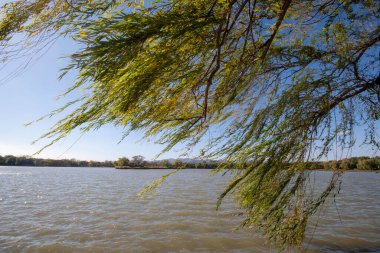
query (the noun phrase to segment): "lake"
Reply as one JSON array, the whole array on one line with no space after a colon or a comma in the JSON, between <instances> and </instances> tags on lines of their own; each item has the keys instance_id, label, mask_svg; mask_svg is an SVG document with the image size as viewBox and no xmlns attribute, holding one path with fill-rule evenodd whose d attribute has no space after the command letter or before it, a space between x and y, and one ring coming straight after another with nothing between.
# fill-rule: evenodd
<instances>
[{"instance_id":1,"label":"lake","mask_svg":"<svg viewBox=\"0 0 380 253\"><path fill-rule=\"evenodd\" d=\"M239 211L232 199L223 202L221 210L215 211L217 198L228 181L228 177L219 175L209 176L210 170L183 170L169 177L168 181L158 188L156 193L143 199L138 199L135 194L153 180L167 173L169 170L118 170L110 168L50 168L28 167L0 167L0 252L165 252L235 252L239 253L264 252L278 252L275 248L267 244L257 231L245 229L235 230L243 218L237 215ZM343 177L342 189L334 204L328 205L319 216L314 217L312 223L318 222L318 226L309 226L305 252L380 252L380 173L368 172L347 172ZM316 185L328 176L329 172L314 172L316 176Z\"/></svg>"}]
</instances>

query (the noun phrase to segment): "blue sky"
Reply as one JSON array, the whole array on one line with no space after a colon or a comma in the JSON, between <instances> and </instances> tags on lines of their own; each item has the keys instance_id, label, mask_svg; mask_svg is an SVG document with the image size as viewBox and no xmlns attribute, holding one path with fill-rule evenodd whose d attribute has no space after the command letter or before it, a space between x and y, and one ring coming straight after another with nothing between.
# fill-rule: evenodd
<instances>
[{"instance_id":1,"label":"blue sky","mask_svg":"<svg viewBox=\"0 0 380 253\"><path fill-rule=\"evenodd\" d=\"M62 80L58 80L60 69L68 64L68 60L61 57L73 52L77 47L73 42L60 38L48 52L38 59L34 59L29 65L24 73L9 81L0 83L0 155L12 154L17 155L31 155L41 148L45 142L30 144L49 129L59 117L45 120L27 126L23 125L37 119L71 100L75 94L58 100L56 98L69 87L74 79L76 73L71 73ZM162 146L142 139L142 133L134 133L118 144L122 136L122 129L110 125L96 131L81 136L79 132L75 132L64 140L43 151L38 157L49 158L68 158L102 160L114 160L122 156L130 157L139 153L148 159L154 159L156 155L160 153ZM26 58L19 62L13 62L0 71L0 80L24 62ZM182 153L174 150L160 156L160 159L177 157Z\"/></svg>"}]
</instances>

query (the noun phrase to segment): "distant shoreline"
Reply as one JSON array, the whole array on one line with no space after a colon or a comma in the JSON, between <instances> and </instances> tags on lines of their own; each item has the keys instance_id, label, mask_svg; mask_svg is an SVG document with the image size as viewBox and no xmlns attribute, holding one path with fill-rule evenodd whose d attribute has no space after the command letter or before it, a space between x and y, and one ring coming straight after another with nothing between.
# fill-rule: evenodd
<instances>
[{"instance_id":1,"label":"distant shoreline","mask_svg":"<svg viewBox=\"0 0 380 253\"><path fill-rule=\"evenodd\" d=\"M172 168L164 167L137 167L121 166L116 166L113 168L120 170L142 170L157 169L170 169Z\"/></svg>"},{"instance_id":2,"label":"distant shoreline","mask_svg":"<svg viewBox=\"0 0 380 253\"><path fill-rule=\"evenodd\" d=\"M33 167L42 168L103 168L116 169L112 166L44 166L26 165L0 165L0 167L22 167L35 168Z\"/></svg>"},{"instance_id":3,"label":"distant shoreline","mask_svg":"<svg viewBox=\"0 0 380 253\"><path fill-rule=\"evenodd\" d=\"M321 169L308 169L308 171L320 171L337 172L373 172L380 173L380 170L368 170L360 169L344 170L339 170L325 169L327 170Z\"/></svg>"},{"instance_id":4,"label":"distant shoreline","mask_svg":"<svg viewBox=\"0 0 380 253\"><path fill-rule=\"evenodd\" d=\"M126 170L172 170L177 169L179 168L161 167L127 167L123 168L117 167L109 167L93 166L95 167L87 166L41 166L19 165L0 165L0 167L18 167L33 168L37 167L38 168L105 168L109 169ZM363 170L359 169L347 170L342 170L322 169L307 169L304 171L310 171L331 172L343 172L341 173L350 172L369 172L380 173L380 170ZM198 170L212 170L215 168L192 168L184 167L186 168L181 168L181 170L189 170L193 169Z\"/></svg>"},{"instance_id":5,"label":"distant shoreline","mask_svg":"<svg viewBox=\"0 0 380 253\"><path fill-rule=\"evenodd\" d=\"M116 166L113 168L120 170L162 170L173 169L177 169L179 168L169 167L124 167ZM179 169L213 169L215 168L200 167L196 168L192 168L184 167Z\"/></svg>"},{"instance_id":6,"label":"distant shoreline","mask_svg":"<svg viewBox=\"0 0 380 253\"><path fill-rule=\"evenodd\" d=\"M121 170L144 170L177 169L214 169L220 166L224 161L211 160L181 159L173 159L149 161L144 160L144 156L138 156L132 157L131 161L125 157L120 158L116 161L90 161L71 159L62 159L58 160L54 159L48 159L36 158L28 156L21 156L17 157L12 155L0 156L0 166L14 166L37 167L57 167L61 168L70 167L81 168L79 167L96 168L113 168ZM380 172L380 157L353 157L340 160L322 161L316 161L300 162L296 164L284 163L283 166L284 169L292 167L296 167L303 170L318 171L345 172L349 171L356 172ZM233 168L244 168L251 165L246 163L245 166L231 163L228 167Z\"/></svg>"}]
</instances>

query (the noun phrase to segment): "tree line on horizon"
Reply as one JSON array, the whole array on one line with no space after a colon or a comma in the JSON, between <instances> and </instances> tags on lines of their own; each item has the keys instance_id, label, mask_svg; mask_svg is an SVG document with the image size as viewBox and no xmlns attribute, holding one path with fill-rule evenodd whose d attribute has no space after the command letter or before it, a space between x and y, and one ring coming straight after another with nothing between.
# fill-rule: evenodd
<instances>
[{"instance_id":1,"label":"tree line on horizon","mask_svg":"<svg viewBox=\"0 0 380 253\"><path fill-rule=\"evenodd\" d=\"M146 161L144 157L140 155L134 156L130 159L126 157L122 157L113 163L116 168L126 168L124 169L132 168L130 169L137 168L150 168L155 169L153 168L181 169L189 168L204 169L213 169L218 167L220 163L216 161L205 160L203 161L199 160L195 160L187 161L180 159L168 160L166 159L162 160L150 161Z\"/></svg>"},{"instance_id":2,"label":"tree line on horizon","mask_svg":"<svg viewBox=\"0 0 380 253\"><path fill-rule=\"evenodd\" d=\"M180 159L170 160L147 161L144 157L140 155L134 156L130 159L126 157L122 157L115 161L91 161L72 159L49 159L35 158L28 156L17 156L9 155L1 156L0 154L0 166L25 166L48 167L113 167L136 168L166 168L171 169L184 168L213 169L218 167L220 163L219 161L200 161L196 160L190 161L185 161ZM360 156L362 157L355 157L338 160L311 162L307 162L304 167L309 170L340 170L344 171L349 170L369 170L380 171L380 156L372 157Z\"/></svg>"},{"instance_id":3,"label":"tree line on horizon","mask_svg":"<svg viewBox=\"0 0 380 253\"><path fill-rule=\"evenodd\" d=\"M102 161L104 162L96 161L89 161L73 159L49 159L35 158L28 156L20 156L7 155L3 156L0 156L0 166L25 166L48 167L113 167L113 161Z\"/></svg>"},{"instance_id":4,"label":"tree line on horizon","mask_svg":"<svg viewBox=\"0 0 380 253\"><path fill-rule=\"evenodd\" d=\"M216 168L219 164L216 162L205 161L201 162L197 161L191 162L185 162L179 159L171 161L167 160L149 161L145 160L144 156L138 155L134 156L130 159L126 157L122 157L115 161L105 160L107 161L97 161L89 160L91 161L72 159L51 159L35 158L28 156L19 156L9 155L1 156L0 154L0 166L23 166L46 167L112 167L147 168L166 168L170 169L175 168Z\"/></svg>"},{"instance_id":5,"label":"tree line on horizon","mask_svg":"<svg viewBox=\"0 0 380 253\"><path fill-rule=\"evenodd\" d=\"M340 160L332 160L328 161L314 162L310 163L310 165L309 169L312 170L343 170L341 171L350 170L380 170L380 156L372 157L360 156L362 157L356 157L348 158Z\"/></svg>"}]
</instances>

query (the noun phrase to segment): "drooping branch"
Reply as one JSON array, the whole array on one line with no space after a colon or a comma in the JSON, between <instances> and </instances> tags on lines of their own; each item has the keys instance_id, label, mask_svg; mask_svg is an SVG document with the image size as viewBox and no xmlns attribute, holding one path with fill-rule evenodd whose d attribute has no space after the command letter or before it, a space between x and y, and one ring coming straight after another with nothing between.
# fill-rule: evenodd
<instances>
[{"instance_id":1,"label":"drooping branch","mask_svg":"<svg viewBox=\"0 0 380 253\"><path fill-rule=\"evenodd\" d=\"M292 1L293 0L284 0L281 10L278 16L278 18L274 26L273 32L272 33L268 40L262 45L262 48L264 48L264 50L261 56L261 59L264 60L266 60L265 59L273 41L283 21Z\"/></svg>"}]
</instances>

